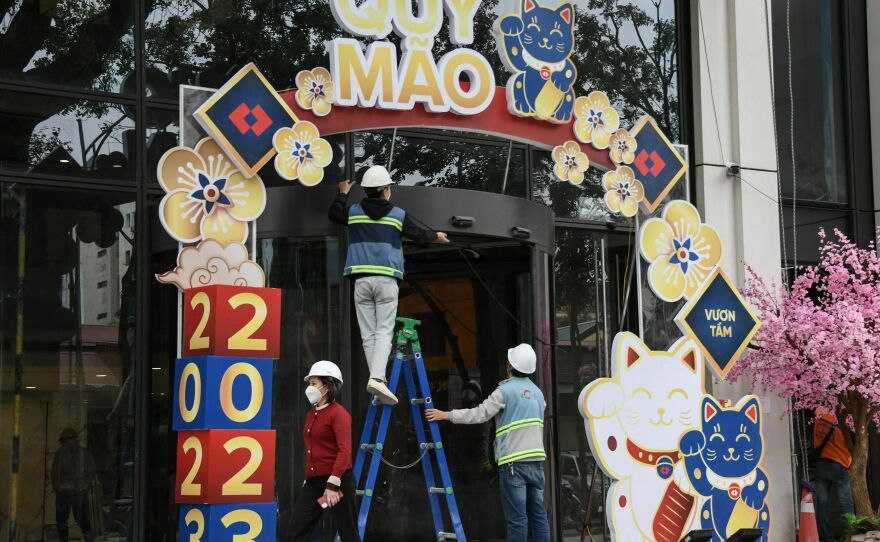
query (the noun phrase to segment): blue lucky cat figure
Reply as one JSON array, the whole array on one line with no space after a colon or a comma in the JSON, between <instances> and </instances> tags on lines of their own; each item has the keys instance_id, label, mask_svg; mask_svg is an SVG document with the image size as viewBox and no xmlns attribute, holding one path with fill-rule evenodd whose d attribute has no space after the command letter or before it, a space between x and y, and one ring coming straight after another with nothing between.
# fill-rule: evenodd
<instances>
[{"instance_id":1,"label":"blue lucky cat figure","mask_svg":"<svg viewBox=\"0 0 880 542\"><path fill-rule=\"evenodd\" d=\"M500 57L513 74L507 82L507 103L511 113L520 116L531 116L557 123L569 122L572 115L575 95L572 87L577 75L576 69L570 58L574 44L574 6L570 3L564 3L552 8L543 7L534 0L522 0L519 15L508 15L499 20L498 29L501 38L497 40Z\"/></svg>"},{"instance_id":2,"label":"blue lucky cat figure","mask_svg":"<svg viewBox=\"0 0 880 542\"><path fill-rule=\"evenodd\" d=\"M713 529L713 542L722 542L742 528L761 528L765 532L760 541L765 542L769 539L770 511L765 500L769 490L769 480L760 466L763 450L760 403L756 396L745 396L735 407L725 408L708 395L701 402L701 430L689 430L680 440L680 450L683 454L687 476L695 491L708 498L700 511L700 518L703 529Z\"/></svg>"}]
</instances>

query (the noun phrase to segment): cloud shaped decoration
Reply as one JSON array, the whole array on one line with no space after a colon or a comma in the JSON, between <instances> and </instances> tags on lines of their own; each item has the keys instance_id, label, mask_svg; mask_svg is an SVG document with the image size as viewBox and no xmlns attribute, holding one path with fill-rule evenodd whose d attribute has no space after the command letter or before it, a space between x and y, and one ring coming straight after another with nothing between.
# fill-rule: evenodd
<instances>
[{"instance_id":1,"label":"cloud shaped decoration","mask_svg":"<svg viewBox=\"0 0 880 542\"><path fill-rule=\"evenodd\" d=\"M167 284L174 284L182 290L216 284L242 286L265 287L265 275L263 269L255 262L249 259L246 247L242 243L233 242L225 245L213 239L207 239L194 246L186 247L179 252L177 261L179 265L173 270L156 276L158 281Z\"/></svg>"}]
</instances>

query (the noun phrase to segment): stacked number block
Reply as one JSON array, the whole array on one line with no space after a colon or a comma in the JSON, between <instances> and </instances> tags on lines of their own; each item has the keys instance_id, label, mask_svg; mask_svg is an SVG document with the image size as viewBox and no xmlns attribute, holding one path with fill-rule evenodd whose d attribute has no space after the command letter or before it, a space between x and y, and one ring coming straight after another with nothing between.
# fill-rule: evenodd
<instances>
[{"instance_id":1,"label":"stacked number block","mask_svg":"<svg viewBox=\"0 0 880 542\"><path fill-rule=\"evenodd\" d=\"M279 357L280 317L281 298L279 289L213 285L184 291L183 356L175 362L173 429L178 432L175 492L176 502L180 503L179 539L193 542L272 541L276 539L276 505L274 497L276 435L271 426L273 360Z\"/></svg>"}]
</instances>

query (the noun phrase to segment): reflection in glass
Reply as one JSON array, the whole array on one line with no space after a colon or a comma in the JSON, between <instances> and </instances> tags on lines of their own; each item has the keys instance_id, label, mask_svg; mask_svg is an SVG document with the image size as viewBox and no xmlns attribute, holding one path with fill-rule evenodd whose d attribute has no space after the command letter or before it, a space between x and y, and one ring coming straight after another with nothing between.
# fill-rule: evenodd
<instances>
[{"instance_id":1,"label":"reflection in glass","mask_svg":"<svg viewBox=\"0 0 880 542\"><path fill-rule=\"evenodd\" d=\"M0 169L17 172L71 176L83 178L129 180L133 179L136 138L132 111L121 105L94 101L52 97L9 91L0 91L0 123L4 128L0 133Z\"/></svg>"},{"instance_id":2,"label":"reflection in glass","mask_svg":"<svg viewBox=\"0 0 880 542\"><path fill-rule=\"evenodd\" d=\"M298 70L329 65L324 42L342 35L327 2L303 2L299 0L249 0L243 1L222 0L210 2L177 2L161 1L150 4L145 22L146 62L157 74L155 84L147 90L151 95L175 99L178 84L190 84L217 89L237 70L249 62L254 62L278 90L292 87Z\"/></svg>"},{"instance_id":3,"label":"reflection in glass","mask_svg":"<svg viewBox=\"0 0 880 542\"><path fill-rule=\"evenodd\" d=\"M378 164L388 167L390 161L391 172L396 183L405 186L425 186L476 190L525 197L525 151L523 146L494 140L483 142L475 139L461 141L463 134L449 131L434 131L416 135L409 131L405 134L398 133L392 151L391 142L393 132L360 132L354 134L355 174L360 176L369 166Z\"/></svg>"},{"instance_id":4,"label":"reflection in glass","mask_svg":"<svg viewBox=\"0 0 880 542\"><path fill-rule=\"evenodd\" d=\"M604 201L604 189L602 185L602 176L605 172L592 166L585 172L585 177L581 185L575 185L557 178L553 172L554 163L549 151L533 150L532 155L532 198L550 207L557 217L568 218L604 223L611 222L627 223L630 219L610 213Z\"/></svg>"},{"instance_id":5,"label":"reflection in glass","mask_svg":"<svg viewBox=\"0 0 880 542\"><path fill-rule=\"evenodd\" d=\"M675 0L590 0L586 2L580 0L575 2L576 8L575 53L573 57L578 73L577 87L583 95L592 90L604 90L620 113L621 127L629 128L644 114L652 115L671 141L677 141L680 137L679 115L680 111L678 80L678 31L675 16Z\"/></svg>"},{"instance_id":6,"label":"reflection in glass","mask_svg":"<svg viewBox=\"0 0 880 542\"><path fill-rule=\"evenodd\" d=\"M52 189L27 189L11 184L0 184L0 369L0 460L9 474L0 478L0 517L16 520L18 540L51 540L69 530L71 538L130 538L134 465L134 353L135 327L134 194L104 194ZM14 437L20 438L20 450L12 447ZM19 463L17 476L10 466ZM8 496L18 505L12 510Z\"/></svg>"},{"instance_id":7,"label":"reflection in glass","mask_svg":"<svg viewBox=\"0 0 880 542\"><path fill-rule=\"evenodd\" d=\"M276 494L279 504L279 533L289 532L290 528L291 510L304 479L305 461L302 445L303 422L310 406L303 396L306 385L303 380L311 365L318 360L326 359L338 362L345 375L345 362L339 358L339 296L341 273L339 262L339 241L334 237L318 238L281 238L261 240L258 245L259 255L258 261L267 274L267 287L282 289L281 342L281 358L276 361L273 379L273 428L276 432Z\"/></svg>"},{"instance_id":8,"label":"reflection in glass","mask_svg":"<svg viewBox=\"0 0 880 542\"><path fill-rule=\"evenodd\" d=\"M3 52L0 62L0 77L115 93L135 94L133 25L136 0L110 0L86 3L74 0L60 0L51 2L28 1L4 3L0 20L0 48Z\"/></svg>"},{"instance_id":9,"label":"reflection in glass","mask_svg":"<svg viewBox=\"0 0 880 542\"><path fill-rule=\"evenodd\" d=\"M591 513L588 524L592 534L602 534L605 516L601 511L605 498L600 475L588 446L583 421L577 409L577 398L582 388L597 378L606 375L605 358L605 315L602 310L603 291L601 282L602 268L599 242L588 232L570 229L557 229L557 245L554 263L556 340L555 369L558 468L562 479L560 485L560 517L564 540L580 540L589 491L593 491Z\"/></svg>"},{"instance_id":10,"label":"reflection in glass","mask_svg":"<svg viewBox=\"0 0 880 542\"><path fill-rule=\"evenodd\" d=\"M848 202L848 185L847 172L844 79L841 66L844 25L841 16L843 5L832 0L805 0L790 4L780 0L773 0L772 5L775 64L780 67L775 73L776 89L787 89L790 83L794 91L792 106L788 92L776 92L776 111L786 112L777 116L777 134L785 134L778 138L779 165L782 178L783 196L800 200L844 203ZM792 170L793 146L798 189L794 190ZM791 32L790 40L793 45L789 56L787 38L789 23ZM793 121L788 113L793 106L799 113ZM790 21L785 17L790 12Z\"/></svg>"},{"instance_id":11,"label":"reflection in glass","mask_svg":"<svg viewBox=\"0 0 880 542\"><path fill-rule=\"evenodd\" d=\"M633 232L601 234L573 228L556 228L556 254L554 259L556 344L555 353L556 428L558 448L557 457L560 476L558 513L564 541L580 541L586 510L591 511L586 527L591 535L606 533L604 505L610 481L597 466L587 443L583 420L578 411L578 397L582 389L596 378L610 376L608 358L612 336L621 331L637 331L638 321L633 259L635 255Z\"/></svg>"}]
</instances>

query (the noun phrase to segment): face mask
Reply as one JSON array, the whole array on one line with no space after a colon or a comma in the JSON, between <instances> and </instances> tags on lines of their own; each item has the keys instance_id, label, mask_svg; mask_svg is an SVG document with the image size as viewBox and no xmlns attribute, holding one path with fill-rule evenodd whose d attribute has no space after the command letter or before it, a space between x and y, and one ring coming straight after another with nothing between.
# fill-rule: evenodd
<instances>
[{"instance_id":1,"label":"face mask","mask_svg":"<svg viewBox=\"0 0 880 542\"><path fill-rule=\"evenodd\" d=\"M310 385L305 390L305 394L308 400L311 404L315 405L319 403L324 394L317 387Z\"/></svg>"}]
</instances>

